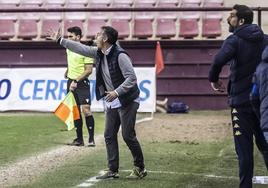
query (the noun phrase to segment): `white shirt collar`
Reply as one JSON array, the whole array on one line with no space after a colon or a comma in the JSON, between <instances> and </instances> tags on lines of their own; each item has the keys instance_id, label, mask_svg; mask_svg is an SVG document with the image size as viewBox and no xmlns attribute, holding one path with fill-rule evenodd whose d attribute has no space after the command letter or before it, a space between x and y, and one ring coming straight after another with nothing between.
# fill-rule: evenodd
<instances>
[{"instance_id":1,"label":"white shirt collar","mask_svg":"<svg viewBox=\"0 0 268 188\"><path fill-rule=\"evenodd\" d=\"M103 51L101 52L105 55L108 55L110 52L113 45L111 46L104 52Z\"/></svg>"}]
</instances>

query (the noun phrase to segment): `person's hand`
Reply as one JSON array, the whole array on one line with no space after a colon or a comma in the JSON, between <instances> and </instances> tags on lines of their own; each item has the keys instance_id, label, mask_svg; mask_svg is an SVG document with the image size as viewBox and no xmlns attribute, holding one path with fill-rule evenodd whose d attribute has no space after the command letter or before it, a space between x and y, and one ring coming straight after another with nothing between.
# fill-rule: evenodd
<instances>
[{"instance_id":1,"label":"person's hand","mask_svg":"<svg viewBox=\"0 0 268 188\"><path fill-rule=\"evenodd\" d=\"M73 81L72 81L70 85L70 86L69 90L72 91L74 91L77 87L77 83Z\"/></svg>"},{"instance_id":2,"label":"person's hand","mask_svg":"<svg viewBox=\"0 0 268 188\"><path fill-rule=\"evenodd\" d=\"M108 91L104 92L106 93L105 99L107 102L111 102L118 97L117 93L114 91Z\"/></svg>"},{"instance_id":3,"label":"person's hand","mask_svg":"<svg viewBox=\"0 0 268 188\"><path fill-rule=\"evenodd\" d=\"M225 87L222 81L219 80L218 82L211 82L211 86L214 91L223 92L225 91Z\"/></svg>"},{"instance_id":4,"label":"person's hand","mask_svg":"<svg viewBox=\"0 0 268 188\"><path fill-rule=\"evenodd\" d=\"M52 30L54 29L49 29L47 32L48 37L46 37L46 39L51 40L58 41L59 39L60 37L61 39L61 28L60 28L56 31Z\"/></svg>"}]
</instances>

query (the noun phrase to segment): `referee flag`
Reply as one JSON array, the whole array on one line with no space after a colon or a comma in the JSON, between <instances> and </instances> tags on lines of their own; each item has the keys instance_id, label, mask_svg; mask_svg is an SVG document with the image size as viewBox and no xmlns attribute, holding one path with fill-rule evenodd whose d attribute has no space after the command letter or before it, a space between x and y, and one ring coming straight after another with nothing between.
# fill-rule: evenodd
<instances>
[{"instance_id":1,"label":"referee flag","mask_svg":"<svg viewBox=\"0 0 268 188\"><path fill-rule=\"evenodd\" d=\"M155 62L156 70L156 74L159 74L164 68L164 64L162 51L161 46L159 41L157 41L156 51L155 56Z\"/></svg>"},{"instance_id":2,"label":"referee flag","mask_svg":"<svg viewBox=\"0 0 268 188\"><path fill-rule=\"evenodd\" d=\"M74 127L74 120L76 120L80 119L80 117L78 107L75 100L74 96L72 92L69 92L65 97L63 100L54 112L55 115L64 122L67 126L67 130L72 130Z\"/></svg>"}]
</instances>

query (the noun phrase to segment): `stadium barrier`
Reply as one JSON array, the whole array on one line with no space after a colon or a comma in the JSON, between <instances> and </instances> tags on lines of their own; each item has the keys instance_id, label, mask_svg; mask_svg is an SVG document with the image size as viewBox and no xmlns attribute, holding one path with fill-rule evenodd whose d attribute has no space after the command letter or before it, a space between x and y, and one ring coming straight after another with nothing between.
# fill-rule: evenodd
<instances>
[{"instance_id":1,"label":"stadium barrier","mask_svg":"<svg viewBox=\"0 0 268 188\"><path fill-rule=\"evenodd\" d=\"M1 105L0 111L40 111L49 112L54 111L66 94L66 90L67 80L62 78L66 69L64 68L24 68L18 69L14 68L8 69L4 69L0 69L0 107ZM155 68L134 68L137 75L137 83L140 89L140 105L139 112L154 112L156 103L156 89ZM92 105L92 111L104 111L104 104L102 100L98 101L96 100L95 91L95 67L89 78L90 80L90 86Z\"/></svg>"}]
</instances>

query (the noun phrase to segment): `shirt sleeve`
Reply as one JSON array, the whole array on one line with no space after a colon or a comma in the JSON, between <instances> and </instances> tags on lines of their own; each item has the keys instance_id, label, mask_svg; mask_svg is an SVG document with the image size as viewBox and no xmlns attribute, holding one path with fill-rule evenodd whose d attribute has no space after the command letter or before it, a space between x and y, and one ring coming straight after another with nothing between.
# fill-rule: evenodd
<instances>
[{"instance_id":1,"label":"shirt sleeve","mask_svg":"<svg viewBox=\"0 0 268 188\"><path fill-rule=\"evenodd\" d=\"M62 38L60 41L60 45L76 53L87 57L94 58L97 56L97 52L98 48L97 47L89 46L83 44L79 42L74 41Z\"/></svg>"},{"instance_id":2,"label":"shirt sleeve","mask_svg":"<svg viewBox=\"0 0 268 188\"><path fill-rule=\"evenodd\" d=\"M94 62L93 58L85 57L84 58L84 64L88 64L93 65L93 61Z\"/></svg>"},{"instance_id":3,"label":"shirt sleeve","mask_svg":"<svg viewBox=\"0 0 268 188\"><path fill-rule=\"evenodd\" d=\"M120 53L118 57L118 61L120 69L125 79L125 81L117 88L115 90L118 94L119 96L126 93L127 92L137 83L137 80L136 75L134 71L130 57L126 54L124 53Z\"/></svg>"},{"instance_id":4,"label":"shirt sleeve","mask_svg":"<svg viewBox=\"0 0 268 188\"><path fill-rule=\"evenodd\" d=\"M231 35L225 40L221 48L217 54L216 54L213 62L210 69L209 74L209 81L212 82L216 82L219 80L219 76L222 69L224 65L226 65L229 61L233 59L235 55L237 47L237 39L235 35Z\"/></svg>"}]
</instances>

